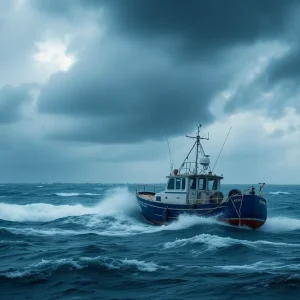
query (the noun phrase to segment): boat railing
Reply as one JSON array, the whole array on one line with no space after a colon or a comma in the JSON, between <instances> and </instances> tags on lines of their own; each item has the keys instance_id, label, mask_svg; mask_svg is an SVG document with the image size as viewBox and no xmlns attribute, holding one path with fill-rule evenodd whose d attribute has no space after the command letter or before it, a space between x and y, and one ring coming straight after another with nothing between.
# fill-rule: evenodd
<instances>
[{"instance_id":1,"label":"boat railing","mask_svg":"<svg viewBox=\"0 0 300 300\"><path fill-rule=\"evenodd\" d=\"M192 161L186 161L186 163L185 161L179 171L180 174L195 174L196 172L196 162ZM197 168L199 172L201 170L201 166L198 162L198 168Z\"/></svg>"},{"instance_id":2,"label":"boat railing","mask_svg":"<svg viewBox=\"0 0 300 300\"><path fill-rule=\"evenodd\" d=\"M163 187L161 187L150 185L140 185L136 187L136 192L139 193L141 192L148 193L146 192L150 193L154 193L159 192L163 190Z\"/></svg>"}]
</instances>

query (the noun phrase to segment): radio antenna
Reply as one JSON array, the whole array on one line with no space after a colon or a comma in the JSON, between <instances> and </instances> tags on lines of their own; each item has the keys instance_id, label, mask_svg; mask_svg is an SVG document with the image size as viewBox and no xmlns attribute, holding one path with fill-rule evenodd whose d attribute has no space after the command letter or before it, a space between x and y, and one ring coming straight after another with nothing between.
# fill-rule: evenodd
<instances>
[{"instance_id":1,"label":"radio antenna","mask_svg":"<svg viewBox=\"0 0 300 300\"><path fill-rule=\"evenodd\" d=\"M165 129L166 139L167 141L169 153L170 165L170 174L172 173L173 169L173 167L174 163L172 158L170 146L167 132L166 127Z\"/></svg>"},{"instance_id":2,"label":"radio antenna","mask_svg":"<svg viewBox=\"0 0 300 300\"><path fill-rule=\"evenodd\" d=\"M220 151L217 158L212 170L212 173L217 163L223 149L229 135L232 128L231 126L228 132L224 142Z\"/></svg>"}]
</instances>

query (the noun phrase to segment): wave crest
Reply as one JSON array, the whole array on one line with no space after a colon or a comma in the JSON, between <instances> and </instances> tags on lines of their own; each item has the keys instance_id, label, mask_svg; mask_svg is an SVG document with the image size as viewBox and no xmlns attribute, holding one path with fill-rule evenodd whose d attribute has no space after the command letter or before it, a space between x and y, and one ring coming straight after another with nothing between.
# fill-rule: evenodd
<instances>
[{"instance_id":1,"label":"wave crest","mask_svg":"<svg viewBox=\"0 0 300 300\"><path fill-rule=\"evenodd\" d=\"M267 194L274 195L289 195L292 193L288 192L281 191L278 191L274 192L270 192Z\"/></svg>"},{"instance_id":2,"label":"wave crest","mask_svg":"<svg viewBox=\"0 0 300 300\"><path fill-rule=\"evenodd\" d=\"M268 217L268 218L265 224L260 228L257 230L261 231L273 233L277 233L295 231L300 230L300 220L298 219L287 217L283 217L279 216L277 217Z\"/></svg>"},{"instance_id":3,"label":"wave crest","mask_svg":"<svg viewBox=\"0 0 300 300\"><path fill-rule=\"evenodd\" d=\"M12 279L28 277L31 277L36 275L41 276L45 275L47 276L51 275L57 271L73 271L74 269L79 270L86 268L96 267L97 268L108 271L119 270L123 270L135 272L137 271L144 272L154 272L160 269L166 269L169 267L161 266L151 261L151 262L140 261L133 259L118 259L96 256L98 257L84 257L77 259L70 259L46 260L42 259L40 262L32 264L27 267L17 270L3 272L1 275L7 278Z\"/></svg>"},{"instance_id":4,"label":"wave crest","mask_svg":"<svg viewBox=\"0 0 300 300\"><path fill-rule=\"evenodd\" d=\"M275 242L261 240L255 241L241 240L228 237L222 237L215 235L205 234L201 234L190 238L182 239L176 239L175 241L171 242L164 243L163 246L165 249L176 248L180 248L185 246L190 245L198 244L206 246L206 248L199 252L206 251L210 251L228 247L236 245L240 245L253 248L259 248L263 245L271 246L290 247L300 247L300 244L291 244L287 243Z\"/></svg>"},{"instance_id":5,"label":"wave crest","mask_svg":"<svg viewBox=\"0 0 300 300\"><path fill-rule=\"evenodd\" d=\"M24 222L28 221L37 222L47 222L66 217L98 214L102 214L106 215L120 213L126 213L137 207L137 205L133 195L129 192L127 188L116 188L108 192L105 198L94 206L90 207L79 204L69 205L54 205L46 203L36 203L23 205L4 203L5 202L0 203L0 219L11 221ZM74 195L78 193L70 193L68 195ZM90 195L93 193L84 193Z\"/></svg>"}]
</instances>

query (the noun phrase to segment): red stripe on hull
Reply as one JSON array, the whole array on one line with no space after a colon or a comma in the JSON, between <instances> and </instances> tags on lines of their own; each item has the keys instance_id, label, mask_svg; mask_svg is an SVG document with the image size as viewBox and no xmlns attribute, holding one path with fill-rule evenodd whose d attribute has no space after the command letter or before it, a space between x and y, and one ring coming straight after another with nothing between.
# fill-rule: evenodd
<instances>
[{"instance_id":1,"label":"red stripe on hull","mask_svg":"<svg viewBox=\"0 0 300 300\"><path fill-rule=\"evenodd\" d=\"M253 229L256 229L262 226L265 222L264 220L246 219L225 219L224 221L232 225L237 226L247 226Z\"/></svg>"},{"instance_id":2,"label":"red stripe on hull","mask_svg":"<svg viewBox=\"0 0 300 300\"><path fill-rule=\"evenodd\" d=\"M265 222L264 220L246 219L220 219L218 220L223 221L231 225L236 226L247 226L253 229L256 229L262 226ZM153 224L158 225L169 224L169 222L163 222L154 220L146 219Z\"/></svg>"},{"instance_id":3,"label":"red stripe on hull","mask_svg":"<svg viewBox=\"0 0 300 300\"><path fill-rule=\"evenodd\" d=\"M165 223L163 222L153 220L149 220L148 218L148 221L152 223L157 225L161 225Z\"/></svg>"}]
</instances>

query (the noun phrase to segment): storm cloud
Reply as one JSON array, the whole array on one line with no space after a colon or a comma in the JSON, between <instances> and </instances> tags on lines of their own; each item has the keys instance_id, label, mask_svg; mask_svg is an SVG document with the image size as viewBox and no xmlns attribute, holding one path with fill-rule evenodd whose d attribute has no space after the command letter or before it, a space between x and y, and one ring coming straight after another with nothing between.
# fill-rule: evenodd
<instances>
[{"instance_id":1,"label":"storm cloud","mask_svg":"<svg viewBox=\"0 0 300 300\"><path fill-rule=\"evenodd\" d=\"M58 136L78 140L106 142L131 142L165 136L166 128L172 130L172 134L181 133L193 124L195 124L201 120L204 124L212 121L213 117L208 108L216 87L224 85L224 81L217 72L206 67L181 65L166 54L157 49L148 47L144 44L127 45L125 41L107 41L103 40L93 46L94 51L89 51L86 56L67 73L61 73L53 76L42 90L40 95L38 108L40 112L75 117L76 121L70 130L70 134L64 132L65 128L60 129Z\"/></svg>"},{"instance_id":2,"label":"storm cloud","mask_svg":"<svg viewBox=\"0 0 300 300\"><path fill-rule=\"evenodd\" d=\"M64 171L62 177L79 178L72 170L84 169L87 177L93 179L96 173L96 166L103 164L112 169L110 173L114 181L113 168L120 165L127 170L129 162L141 163L141 168L158 166L159 162L167 160L166 133L182 156L186 146L178 141L178 137L191 132L201 122L205 128L220 131L226 128L218 123L232 122L241 130L247 131L246 127L255 122L255 134L268 142L268 146L260 148L259 152L252 151L251 144L243 140L243 133L236 134L239 150L231 146L232 156L239 151L257 153L253 156L249 155L249 166L253 165L255 155L262 155L274 145L284 153L285 145L275 144L276 136L289 136L292 140L286 142L291 148L300 131L297 121L300 105L298 93L300 45L299 36L300 30L298 18L300 6L297 0L230 1L128 0L76 0L52 1L25 0L8 2L0 0L0 41L0 132L5 145L2 167L11 168L10 175L22 165L22 161L27 159L28 163L23 171L32 167L36 170L35 179L47 169L48 179L63 166ZM225 136L217 131L218 143ZM142 171L137 169L135 178L139 178ZM7 134L12 129L19 134ZM275 152L272 159L277 157Z\"/></svg>"},{"instance_id":3,"label":"storm cloud","mask_svg":"<svg viewBox=\"0 0 300 300\"><path fill-rule=\"evenodd\" d=\"M22 108L32 100L32 96L29 91L35 86L33 86L26 84L16 87L14 87L7 85L0 89L0 123L12 123L17 121L22 118Z\"/></svg>"},{"instance_id":4,"label":"storm cloud","mask_svg":"<svg viewBox=\"0 0 300 300\"><path fill-rule=\"evenodd\" d=\"M232 46L236 43L249 42L262 38L280 36L284 34L288 16L295 8L297 1L293 0L274 1L270 0L258 1L245 1L233 0L225 1L207 0L201 1L191 0L186 3L180 0L147 0L143 1L135 0L119 0L111 1L107 0L97 1L93 0L57 1L46 0L42 1L33 0L33 4L43 12L62 17L73 17L78 8L93 10L101 8L105 20L112 31L117 30L123 34L137 35L141 38L162 37L168 39L178 39L181 44L197 48L201 53L204 49L217 50L214 46Z\"/></svg>"},{"instance_id":5,"label":"storm cloud","mask_svg":"<svg viewBox=\"0 0 300 300\"><path fill-rule=\"evenodd\" d=\"M78 63L67 72L54 75L42 90L39 102L39 112L75 117L56 132L50 132L48 136L59 139L108 143L125 142L136 142L147 139L159 139L163 137L166 127L172 135L182 134L199 122L206 124L213 122L214 118L209 108L212 101L216 94L226 87L231 74L237 71L235 62L225 60L234 58L228 54L229 50L264 39L272 39L282 36L285 30L285 21L294 5L295 1L283 1L279 2L267 1L260 3L256 1L247 2L235 1L224 2L220 1L189 1L186 5L181 1L129 1L67 1L57 3L52 1L34 2L38 9L56 17L68 19L78 15L78 8L89 10L101 9L103 19L96 20L101 27L101 22L106 24L106 37L98 37L82 52Z\"/></svg>"}]
</instances>

